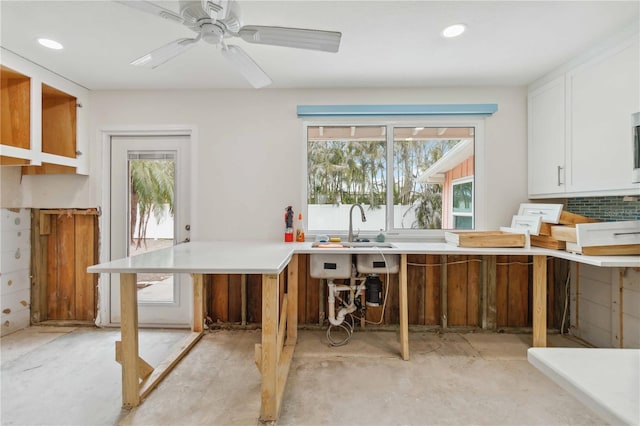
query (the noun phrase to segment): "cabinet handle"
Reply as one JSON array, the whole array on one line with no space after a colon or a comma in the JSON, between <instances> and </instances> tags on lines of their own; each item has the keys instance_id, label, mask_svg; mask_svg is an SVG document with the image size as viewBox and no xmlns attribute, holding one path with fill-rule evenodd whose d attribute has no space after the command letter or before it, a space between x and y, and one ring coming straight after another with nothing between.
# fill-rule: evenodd
<instances>
[{"instance_id":1,"label":"cabinet handle","mask_svg":"<svg viewBox=\"0 0 640 426\"><path fill-rule=\"evenodd\" d=\"M637 232L617 232L613 234L614 236L627 235L635 235L640 234L640 231L635 231Z\"/></svg>"},{"instance_id":2,"label":"cabinet handle","mask_svg":"<svg viewBox=\"0 0 640 426\"><path fill-rule=\"evenodd\" d=\"M557 186L561 186L562 185L561 178L561 170L564 168L559 165L557 167Z\"/></svg>"}]
</instances>

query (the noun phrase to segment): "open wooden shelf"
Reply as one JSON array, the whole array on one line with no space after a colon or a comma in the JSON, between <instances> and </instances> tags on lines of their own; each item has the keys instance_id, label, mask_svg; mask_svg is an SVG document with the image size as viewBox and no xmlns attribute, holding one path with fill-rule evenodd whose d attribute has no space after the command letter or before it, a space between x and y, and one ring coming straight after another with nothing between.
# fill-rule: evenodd
<instances>
[{"instance_id":1,"label":"open wooden shelf","mask_svg":"<svg viewBox=\"0 0 640 426\"><path fill-rule=\"evenodd\" d=\"M24 75L4 66L0 65L0 109L1 113L0 130L0 144L15 147L26 149L30 149L30 101L31 79ZM8 157L3 157L0 164L22 164L25 160L28 164L28 160L15 159Z\"/></svg>"},{"instance_id":2,"label":"open wooden shelf","mask_svg":"<svg viewBox=\"0 0 640 426\"><path fill-rule=\"evenodd\" d=\"M63 156L71 158L76 158L76 111L77 99L70 95L47 85L43 83L42 88L42 152Z\"/></svg>"}]
</instances>

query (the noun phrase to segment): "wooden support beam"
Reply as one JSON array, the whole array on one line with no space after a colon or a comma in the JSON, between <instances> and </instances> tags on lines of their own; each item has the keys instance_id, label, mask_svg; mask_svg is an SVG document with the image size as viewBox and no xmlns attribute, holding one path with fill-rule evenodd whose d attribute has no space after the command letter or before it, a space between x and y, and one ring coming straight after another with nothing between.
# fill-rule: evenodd
<instances>
[{"instance_id":1,"label":"wooden support beam","mask_svg":"<svg viewBox=\"0 0 640 426\"><path fill-rule=\"evenodd\" d=\"M287 318L288 312L287 308L288 300L287 293L283 297L282 305L280 309L280 317L278 326L277 341L277 359L279 359L286 339L287 323Z\"/></svg>"},{"instance_id":2,"label":"wooden support beam","mask_svg":"<svg viewBox=\"0 0 640 426\"><path fill-rule=\"evenodd\" d=\"M408 326L408 308L407 285L407 254L401 254L399 276L399 292L400 338L400 351L403 360L409 360L409 349Z\"/></svg>"},{"instance_id":3,"label":"wooden support beam","mask_svg":"<svg viewBox=\"0 0 640 426\"><path fill-rule=\"evenodd\" d=\"M282 352L281 358L278 360L276 391L277 389L276 408L276 413L279 413L281 406L287 379L295 348L295 343L291 344L287 343Z\"/></svg>"},{"instance_id":4,"label":"wooden support beam","mask_svg":"<svg viewBox=\"0 0 640 426\"><path fill-rule=\"evenodd\" d=\"M138 355L138 361L137 365L138 373L139 378L142 380L146 379L155 369L150 365L142 358ZM115 358L118 363L122 364L122 346L121 341L115 341L115 350L116 354Z\"/></svg>"},{"instance_id":5,"label":"wooden support beam","mask_svg":"<svg viewBox=\"0 0 640 426\"><path fill-rule=\"evenodd\" d=\"M254 361L259 372L261 372L262 351L262 345L260 344L255 344L254 349Z\"/></svg>"},{"instance_id":6,"label":"wooden support beam","mask_svg":"<svg viewBox=\"0 0 640 426\"><path fill-rule=\"evenodd\" d=\"M136 273L122 273L120 276L120 292L121 326L122 354L121 360L122 366L122 405L127 408L136 406L140 404L139 385L138 362L139 355L138 340L138 321Z\"/></svg>"},{"instance_id":7,"label":"wooden support beam","mask_svg":"<svg viewBox=\"0 0 640 426\"><path fill-rule=\"evenodd\" d=\"M547 347L547 287L547 256L543 255L535 255L533 258L533 347Z\"/></svg>"},{"instance_id":8,"label":"wooden support beam","mask_svg":"<svg viewBox=\"0 0 640 426\"><path fill-rule=\"evenodd\" d=\"M440 298L441 320L441 327L445 330L447 327L447 309L448 311L447 296L448 298L447 291L448 286L447 277L447 263L448 255L441 255L440 281Z\"/></svg>"},{"instance_id":9,"label":"wooden support beam","mask_svg":"<svg viewBox=\"0 0 640 426\"><path fill-rule=\"evenodd\" d=\"M277 391L277 369L278 365L277 354L278 307L279 297L279 274L262 274L262 335L261 368L262 379L261 388L261 403L260 420L265 421L276 421L278 414Z\"/></svg>"},{"instance_id":10,"label":"wooden support beam","mask_svg":"<svg viewBox=\"0 0 640 426\"><path fill-rule=\"evenodd\" d=\"M483 295L482 310L482 320L481 324L483 329L496 329L497 325L497 305L496 276L497 261L495 255L483 256L482 267L482 291Z\"/></svg>"},{"instance_id":11,"label":"wooden support beam","mask_svg":"<svg viewBox=\"0 0 640 426\"><path fill-rule=\"evenodd\" d=\"M179 343L176 349L159 364L142 384L140 388L140 396L141 400L147 397L149 394L168 374L179 362L200 339L205 334L202 332L192 332L183 338Z\"/></svg>"},{"instance_id":12,"label":"wooden support beam","mask_svg":"<svg viewBox=\"0 0 640 426\"><path fill-rule=\"evenodd\" d=\"M299 297L298 299L299 277L299 255L295 253L288 265L287 288L288 309L287 322L287 344L294 345L297 340L298 314L298 305Z\"/></svg>"},{"instance_id":13,"label":"wooden support beam","mask_svg":"<svg viewBox=\"0 0 640 426\"><path fill-rule=\"evenodd\" d=\"M204 329L205 310L204 283L204 275L194 273L192 274L194 288L193 291L193 300L194 306L193 310L192 331L199 333L203 333Z\"/></svg>"},{"instance_id":14,"label":"wooden support beam","mask_svg":"<svg viewBox=\"0 0 640 426\"><path fill-rule=\"evenodd\" d=\"M51 231L51 216L44 210L38 210L38 214L40 226L39 233L41 235L50 235Z\"/></svg>"}]
</instances>

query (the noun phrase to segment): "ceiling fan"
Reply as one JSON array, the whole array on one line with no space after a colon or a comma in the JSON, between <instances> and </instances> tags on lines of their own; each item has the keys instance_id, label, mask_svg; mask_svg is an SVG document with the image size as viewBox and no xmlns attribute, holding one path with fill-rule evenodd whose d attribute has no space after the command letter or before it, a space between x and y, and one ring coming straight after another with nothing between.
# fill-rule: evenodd
<instances>
[{"instance_id":1,"label":"ceiling fan","mask_svg":"<svg viewBox=\"0 0 640 426\"><path fill-rule=\"evenodd\" d=\"M161 65L192 47L201 40L214 45L220 46L222 54L242 75L253 87L260 88L271 84L272 80L248 54L240 46L227 44L226 39L237 37L249 43L271 45L331 52L338 52L341 36L340 32L272 26L241 25L237 4L232 0L211 0L179 1L179 14L149 1L118 1L118 3L150 13L186 26L197 34L194 38L183 38L175 40L131 62L132 65L153 68Z\"/></svg>"}]
</instances>

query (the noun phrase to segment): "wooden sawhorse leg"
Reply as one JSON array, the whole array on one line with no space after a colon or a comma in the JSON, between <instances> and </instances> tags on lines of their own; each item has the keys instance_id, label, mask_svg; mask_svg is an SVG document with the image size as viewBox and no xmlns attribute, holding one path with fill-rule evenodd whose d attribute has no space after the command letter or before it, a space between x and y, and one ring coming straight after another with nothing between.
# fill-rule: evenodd
<instances>
[{"instance_id":1,"label":"wooden sawhorse leg","mask_svg":"<svg viewBox=\"0 0 640 426\"><path fill-rule=\"evenodd\" d=\"M547 347L547 256L543 255L534 255L533 258L533 347Z\"/></svg>"},{"instance_id":2,"label":"wooden sawhorse leg","mask_svg":"<svg viewBox=\"0 0 640 426\"><path fill-rule=\"evenodd\" d=\"M298 282L298 256L294 254L288 266L287 293L283 296L282 307L279 306L279 274L263 274L262 279L262 343L255 348L256 363L261 373L262 380L261 389L261 402L260 421L275 421L278 417L297 338Z\"/></svg>"},{"instance_id":3,"label":"wooden sawhorse leg","mask_svg":"<svg viewBox=\"0 0 640 426\"><path fill-rule=\"evenodd\" d=\"M403 360L409 360L408 320L408 307L407 284L407 254L401 254L401 260L399 275L399 303L400 325L399 323L400 331L400 347L401 355Z\"/></svg>"},{"instance_id":4,"label":"wooden sawhorse leg","mask_svg":"<svg viewBox=\"0 0 640 426\"><path fill-rule=\"evenodd\" d=\"M136 273L122 273L120 277L121 335L121 341L116 341L116 361L122 365L122 405L126 408L138 406L142 401L178 363L203 335L203 311L204 307L203 294L203 276L199 274L193 274L194 284L194 316L192 326L193 332L184 337L177 346L176 351L172 353L154 369L139 356L138 329L137 279Z\"/></svg>"}]
</instances>

